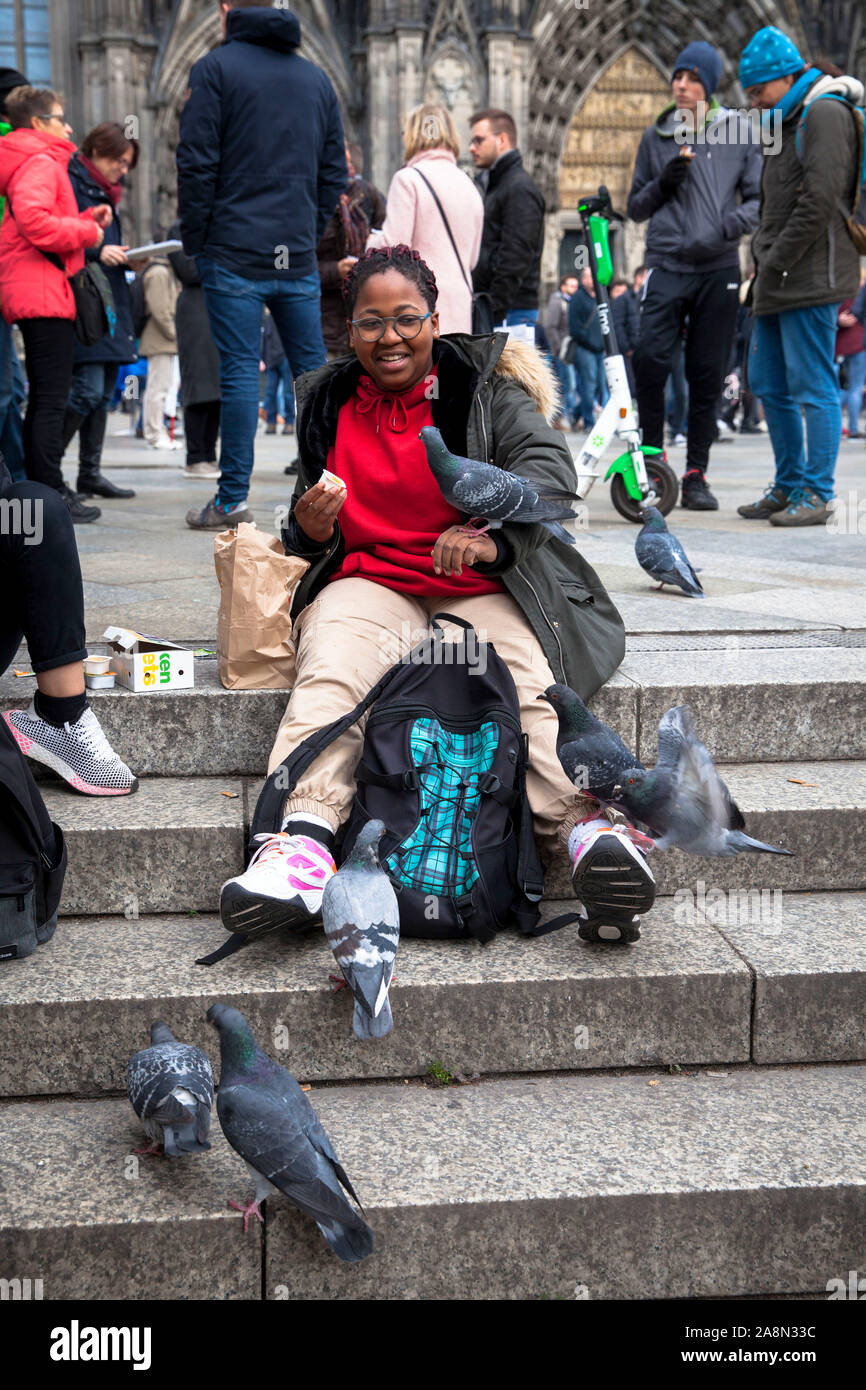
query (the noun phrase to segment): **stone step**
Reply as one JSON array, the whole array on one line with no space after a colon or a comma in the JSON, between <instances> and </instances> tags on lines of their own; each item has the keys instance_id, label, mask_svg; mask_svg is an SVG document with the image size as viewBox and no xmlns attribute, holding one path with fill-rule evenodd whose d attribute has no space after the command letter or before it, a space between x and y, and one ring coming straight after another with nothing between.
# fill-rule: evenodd
<instances>
[{"instance_id":1,"label":"stone step","mask_svg":"<svg viewBox=\"0 0 866 1390\"><path fill-rule=\"evenodd\" d=\"M664 711L677 703L690 705L697 729L719 762L760 762L792 758L831 759L866 757L866 678L861 647L741 648L735 634L724 649L630 652L618 672L596 696L591 705L600 717L613 726L644 761L655 762L657 724ZM92 703L111 742L139 775L262 775L289 695L286 691L225 691L219 682L216 660L198 659L195 689L138 696L122 689L91 693ZM32 678L16 678L11 671L0 679L0 708L28 705L36 684Z\"/></svg>"},{"instance_id":2,"label":"stone step","mask_svg":"<svg viewBox=\"0 0 866 1390\"><path fill-rule=\"evenodd\" d=\"M320 931L295 939L277 933L207 970L193 963L225 938L217 917L64 919L51 943L25 962L0 971L0 1095L18 1097L46 1095L90 1096L124 1091L126 1060L146 1042L152 1020L163 1016L179 1036L217 1055L205 1012L216 1000L233 1004L304 1082L424 1076L433 1062L462 1075L708 1063L847 1061L866 1059L864 894L780 894L767 911L740 913L736 900L709 907L716 920L683 923L672 899L662 899L647 920L641 942L630 949L583 943L573 927L534 941L505 932L484 948L473 942L402 941L392 995L396 1029L386 1040L360 1043L351 1031L351 1001L346 990L333 993L329 975L339 971ZM545 918L563 906L550 904Z\"/></svg>"},{"instance_id":3,"label":"stone step","mask_svg":"<svg viewBox=\"0 0 866 1390\"><path fill-rule=\"evenodd\" d=\"M315 1088L310 1096L362 1200L376 1240L373 1256L359 1266L342 1266L328 1250L314 1224L280 1197L265 1203L266 1225L243 1235L241 1217L226 1205L249 1190L247 1171L220 1135L216 1117L212 1152L176 1162L135 1157L144 1139L125 1100L8 1103L2 1110L9 1151L0 1201L0 1237L6 1277L43 1279L43 1298L380 1299L650 1299L815 1293L862 1264L866 1193L866 1146L860 1117L866 1066L759 1068L746 1066L722 1071L608 1073L499 1079L437 1089L414 1082Z\"/></svg>"},{"instance_id":4,"label":"stone step","mask_svg":"<svg viewBox=\"0 0 866 1390\"><path fill-rule=\"evenodd\" d=\"M45 798L54 819L63 826L69 845L69 867L61 910L67 915L138 914L217 910L220 883L244 868L246 836L260 781L227 777L144 779L135 795L121 798L83 798L62 785L45 784ZM860 847L866 827L866 762L805 762L725 767L725 779L746 817L749 833L763 841L795 851L793 858L764 854L708 859L671 851L651 858L661 894L707 890L847 891L866 887L866 869ZM548 871L545 897L555 899L571 897L570 869L564 853Z\"/></svg>"},{"instance_id":5,"label":"stone step","mask_svg":"<svg viewBox=\"0 0 866 1390\"><path fill-rule=\"evenodd\" d=\"M79 919L63 919L53 940L24 963L0 971L0 1001L5 1025L0 1035L0 1096L91 1095L124 1091L127 1059L148 1042L150 1023L164 1017L178 1036L206 1048L217 1059L215 1034L204 1018L212 1002L230 1002L246 1014L259 1037L269 1039L303 1081L423 1076L434 1061L463 1075L697 1062L742 1062L750 1058L751 971L715 927L703 925L686 932L673 921L673 902L665 899L638 948L627 950L581 943L574 927L533 941L505 932L484 948L475 942L402 941L392 996L396 1027L386 1040L357 1041L351 1029L352 1001L348 990L334 991L328 975L340 973L320 929L301 938L276 933L208 969L193 962L226 940L217 916ZM547 918L563 905L547 906Z\"/></svg>"}]
</instances>

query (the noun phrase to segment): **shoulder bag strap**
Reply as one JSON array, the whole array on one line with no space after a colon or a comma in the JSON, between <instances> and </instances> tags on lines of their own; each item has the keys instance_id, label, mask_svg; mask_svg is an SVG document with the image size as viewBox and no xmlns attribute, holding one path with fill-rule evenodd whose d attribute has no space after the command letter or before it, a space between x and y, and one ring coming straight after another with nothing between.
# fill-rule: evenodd
<instances>
[{"instance_id":1,"label":"shoulder bag strap","mask_svg":"<svg viewBox=\"0 0 866 1390\"><path fill-rule=\"evenodd\" d=\"M467 276L444 210L437 194L431 183L417 166L413 166L414 170L424 181L431 193L437 206L464 280L471 293L473 292L473 287Z\"/></svg>"}]
</instances>

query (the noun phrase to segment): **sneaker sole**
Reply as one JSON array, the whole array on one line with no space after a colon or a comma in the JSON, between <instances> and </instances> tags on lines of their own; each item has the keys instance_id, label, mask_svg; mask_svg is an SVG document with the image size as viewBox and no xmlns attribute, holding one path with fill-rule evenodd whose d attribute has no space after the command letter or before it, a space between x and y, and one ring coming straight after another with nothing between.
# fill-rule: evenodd
<instances>
[{"instance_id":1,"label":"sneaker sole","mask_svg":"<svg viewBox=\"0 0 866 1390\"><path fill-rule=\"evenodd\" d=\"M19 748L24 755L48 767L56 773L75 790L82 794L92 796L119 796L133 794L138 788L138 779L135 777L128 788L108 788L86 783L76 772L57 755L52 753L21 732L10 720L8 713L4 712L3 717Z\"/></svg>"},{"instance_id":2,"label":"sneaker sole","mask_svg":"<svg viewBox=\"0 0 866 1390\"><path fill-rule=\"evenodd\" d=\"M601 837L607 842L599 849L600 840L575 867L572 876L573 894L582 902L592 920L599 922L608 915L615 924L621 916L631 917L649 910L654 903L656 888L648 866L637 861L620 835L611 834Z\"/></svg>"},{"instance_id":3,"label":"sneaker sole","mask_svg":"<svg viewBox=\"0 0 866 1390\"><path fill-rule=\"evenodd\" d=\"M587 942L613 944L632 944L641 938L639 920L628 920L618 921L611 917L607 917L582 922L578 928L578 936Z\"/></svg>"},{"instance_id":4,"label":"sneaker sole","mask_svg":"<svg viewBox=\"0 0 866 1390\"><path fill-rule=\"evenodd\" d=\"M253 940L282 927L307 927L315 925L320 919L320 914L312 915L299 895L282 901L250 892L232 879L223 885L220 896L220 917L223 925L227 930Z\"/></svg>"}]
</instances>

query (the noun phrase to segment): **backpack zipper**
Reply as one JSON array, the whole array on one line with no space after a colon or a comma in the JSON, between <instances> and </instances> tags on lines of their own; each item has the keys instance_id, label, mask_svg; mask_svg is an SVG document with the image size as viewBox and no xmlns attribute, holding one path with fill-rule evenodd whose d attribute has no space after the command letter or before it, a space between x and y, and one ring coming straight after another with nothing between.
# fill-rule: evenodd
<instances>
[{"instance_id":1,"label":"backpack zipper","mask_svg":"<svg viewBox=\"0 0 866 1390\"><path fill-rule=\"evenodd\" d=\"M419 705L412 705L370 712L368 719L368 726L375 722L392 722L418 716L435 719L442 725L441 716L432 708ZM490 706L485 714L485 719L493 718L509 727L516 733L521 733L521 725L505 707ZM479 716L450 720L444 727L459 729L473 729L478 727Z\"/></svg>"}]
</instances>

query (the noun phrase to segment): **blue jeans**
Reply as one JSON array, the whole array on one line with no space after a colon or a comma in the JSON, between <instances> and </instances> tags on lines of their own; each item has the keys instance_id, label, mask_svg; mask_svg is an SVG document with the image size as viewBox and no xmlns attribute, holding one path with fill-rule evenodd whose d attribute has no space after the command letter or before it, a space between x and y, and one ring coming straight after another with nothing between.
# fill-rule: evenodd
<instances>
[{"instance_id":1,"label":"blue jeans","mask_svg":"<svg viewBox=\"0 0 866 1390\"><path fill-rule=\"evenodd\" d=\"M95 410L109 410L114 396L117 369L115 363L88 362L78 364L74 369L73 378L68 403L69 410L85 417Z\"/></svg>"},{"instance_id":2,"label":"blue jeans","mask_svg":"<svg viewBox=\"0 0 866 1390\"><path fill-rule=\"evenodd\" d=\"M555 372L560 384L563 404L563 413L573 425L578 414L576 373L573 365L560 360L558 356L554 356L552 360Z\"/></svg>"},{"instance_id":3,"label":"blue jeans","mask_svg":"<svg viewBox=\"0 0 866 1390\"><path fill-rule=\"evenodd\" d=\"M773 448L776 468L775 484L789 495L808 486L826 502L833 497L835 467L841 436L842 416L834 359L838 304L795 309L755 317L748 355L748 383L752 393L761 399ZM801 409L805 414L806 427L805 446Z\"/></svg>"},{"instance_id":4,"label":"blue jeans","mask_svg":"<svg viewBox=\"0 0 866 1390\"><path fill-rule=\"evenodd\" d=\"M602 406L606 403L609 394L607 386L604 365L604 356L602 352L597 352L578 346L576 367L580 397L580 409L585 430L591 430L594 420L594 405L596 401Z\"/></svg>"},{"instance_id":5,"label":"blue jeans","mask_svg":"<svg viewBox=\"0 0 866 1390\"><path fill-rule=\"evenodd\" d=\"M685 373L685 351L682 341L676 351L666 385L666 413L669 426L673 434L687 434L688 427L689 391Z\"/></svg>"},{"instance_id":6,"label":"blue jeans","mask_svg":"<svg viewBox=\"0 0 866 1390\"><path fill-rule=\"evenodd\" d=\"M856 434L859 430L859 419L861 410L864 384L866 384L866 347L858 353L848 356L845 360L847 365L848 381L847 389L842 393L842 404L847 405L848 423L849 434Z\"/></svg>"},{"instance_id":7,"label":"blue jeans","mask_svg":"<svg viewBox=\"0 0 866 1390\"><path fill-rule=\"evenodd\" d=\"M14 345L11 326L0 318L0 449L14 482L26 481L23 442L23 422L20 407L26 397L25 383Z\"/></svg>"},{"instance_id":8,"label":"blue jeans","mask_svg":"<svg viewBox=\"0 0 866 1390\"><path fill-rule=\"evenodd\" d=\"M268 368L266 374L266 391L264 405L267 424L275 424L279 413L280 396L282 393L283 405L283 418L288 423L294 423L294 400L292 386L292 377L287 358L283 358L276 366Z\"/></svg>"},{"instance_id":9,"label":"blue jeans","mask_svg":"<svg viewBox=\"0 0 866 1390\"><path fill-rule=\"evenodd\" d=\"M231 272L203 254L196 259L204 291L212 333L220 354L221 400L221 474L217 498L225 509L246 501L254 460L254 446L258 417L262 310L265 303L271 309L294 379L326 363L326 353L321 326L319 277L317 273L295 279L251 280Z\"/></svg>"}]
</instances>

